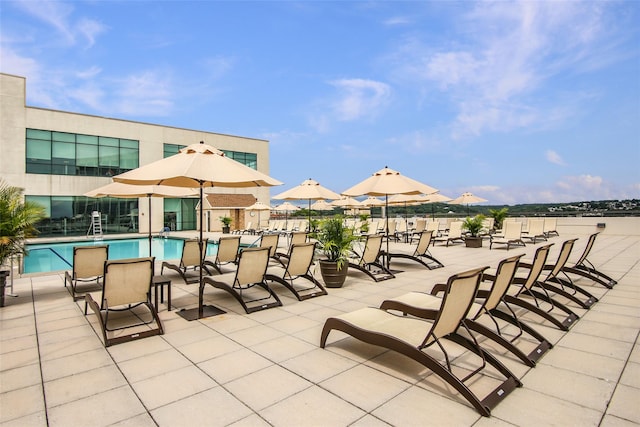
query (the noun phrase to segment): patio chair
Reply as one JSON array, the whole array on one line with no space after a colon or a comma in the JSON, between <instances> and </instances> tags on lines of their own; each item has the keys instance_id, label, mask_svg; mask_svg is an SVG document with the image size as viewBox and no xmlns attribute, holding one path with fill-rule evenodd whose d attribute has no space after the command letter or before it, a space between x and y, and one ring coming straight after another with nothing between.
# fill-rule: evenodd
<instances>
[{"instance_id":1,"label":"patio chair","mask_svg":"<svg viewBox=\"0 0 640 427\"><path fill-rule=\"evenodd\" d=\"M295 231L288 236L289 245L289 249L296 244L301 244L307 242L309 238L309 233L306 231ZM277 252L276 255L277 259L282 263L281 258L287 258L289 253L281 252Z\"/></svg>"},{"instance_id":2,"label":"patio chair","mask_svg":"<svg viewBox=\"0 0 640 427\"><path fill-rule=\"evenodd\" d=\"M360 271L364 273L372 279L377 282L389 279L395 278L392 272L379 262L379 258L381 253L381 248L383 236L381 235L367 235L364 249L361 256L354 252L356 257L350 258L348 263L349 267Z\"/></svg>"},{"instance_id":3,"label":"patio chair","mask_svg":"<svg viewBox=\"0 0 640 427\"><path fill-rule=\"evenodd\" d=\"M491 410L513 390L522 385L518 378L496 358L481 348L466 324L465 318L471 306L480 282L482 273L488 267L484 267L454 275L449 278L444 296L441 300L439 307L424 312L425 316L420 319L393 314L382 309L369 307L327 319L321 332L320 346L324 348L329 334L333 329L338 330L367 343L383 347L404 355L425 366L455 389L483 416L489 416ZM461 379L453 370L450 356L443 345L444 340L450 341L475 354L480 360L479 366ZM506 378L484 398L477 396L466 382L482 371L488 364ZM438 347L444 356L444 362L431 355ZM469 369L469 359L465 357L465 371ZM465 329L464 335L458 332Z\"/></svg>"},{"instance_id":4,"label":"patio chair","mask_svg":"<svg viewBox=\"0 0 640 427\"><path fill-rule=\"evenodd\" d=\"M238 254L240 246L240 236L224 236L219 238L217 252L214 261L212 261L205 259L204 263L214 268L219 274L223 274L222 266L227 265L237 265Z\"/></svg>"},{"instance_id":5,"label":"patio chair","mask_svg":"<svg viewBox=\"0 0 640 427\"><path fill-rule=\"evenodd\" d=\"M511 246L526 246L525 242L522 239L522 223L518 221L505 221L503 224L503 235L490 235L490 250L494 244L499 244L506 245L507 250L509 250Z\"/></svg>"},{"instance_id":6,"label":"patio chair","mask_svg":"<svg viewBox=\"0 0 640 427\"><path fill-rule=\"evenodd\" d=\"M281 267L272 267L271 273L268 271L265 277L267 280L276 282L281 284L291 291L296 297L300 301L323 295L327 295L327 291L313 276L311 272L311 268L315 251L315 242L293 244L290 248L286 258L289 262Z\"/></svg>"},{"instance_id":7,"label":"patio chair","mask_svg":"<svg viewBox=\"0 0 640 427\"><path fill-rule=\"evenodd\" d=\"M563 244L555 264L548 264L543 267L543 271L550 270L547 276L544 280L540 280L535 283L542 287L547 291L552 292L556 295L561 296L573 302L584 309L590 308L599 299L583 288L575 284L563 269L569 257L575 242L578 238L566 240ZM586 301L577 297L578 293L586 297ZM564 277L559 276L562 274Z\"/></svg>"},{"instance_id":8,"label":"patio chair","mask_svg":"<svg viewBox=\"0 0 640 427\"><path fill-rule=\"evenodd\" d=\"M280 300L267 283L265 277L269 259L269 247L246 248L241 251L238 260L238 269L234 272L228 273L213 277L209 276L204 278L203 283L225 291L232 295L240 304L247 314L254 312L279 306L283 306ZM204 291L204 285L200 289L201 295Z\"/></svg>"},{"instance_id":9,"label":"patio chair","mask_svg":"<svg viewBox=\"0 0 640 427\"><path fill-rule=\"evenodd\" d=\"M278 244L279 240L279 234L263 234L260 239L260 243L259 247L269 247L269 255L270 259L279 262L281 262L277 253Z\"/></svg>"},{"instance_id":10,"label":"patio chair","mask_svg":"<svg viewBox=\"0 0 640 427\"><path fill-rule=\"evenodd\" d=\"M432 269L444 267L442 263L433 257L429 251L429 246L431 242L433 233L432 231L422 231L419 235L419 240L415 249L412 254L400 252L393 252L387 253L383 251L381 255L389 257L389 262L391 262L393 258L399 258L408 259L419 263L431 270Z\"/></svg>"},{"instance_id":11,"label":"patio chair","mask_svg":"<svg viewBox=\"0 0 640 427\"><path fill-rule=\"evenodd\" d=\"M538 240L542 241L546 241L547 237L544 231L544 219L540 218L540 219L535 218L533 219L529 219L528 224L528 229L526 233L523 232L522 239L526 239L530 241L534 244L536 244Z\"/></svg>"},{"instance_id":12,"label":"patio chair","mask_svg":"<svg viewBox=\"0 0 640 427\"><path fill-rule=\"evenodd\" d=\"M582 254L573 266L569 267L565 265L561 270L565 273L570 273L590 279L609 289L613 288L617 283L617 281L598 270L595 267L587 258L594 244L599 232L597 232L590 235Z\"/></svg>"},{"instance_id":13,"label":"patio chair","mask_svg":"<svg viewBox=\"0 0 640 427\"><path fill-rule=\"evenodd\" d=\"M566 331L579 319L578 315L565 305L552 298L543 287L538 287L543 291L541 292L533 288L537 283L545 265L550 249L553 244L548 244L542 246L536 250L533 261L529 263L521 261L519 266L528 269L530 273L525 277L514 276L512 285L503 299L509 304L514 305L525 309L548 321L561 330ZM545 302L549 305L549 309L542 309L540 304L541 300ZM564 316L564 319L560 320L556 317L558 314ZM528 300L533 299L533 304ZM506 314L503 318L510 316ZM515 317L510 318L515 321Z\"/></svg>"},{"instance_id":14,"label":"patio chair","mask_svg":"<svg viewBox=\"0 0 640 427\"><path fill-rule=\"evenodd\" d=\"M547 238L552 236L552 235L556 236L560 236L557 230L557 218L545 218L544 221L544 233Z\"/></svg>"},{"instance_id":15,"label":"patio chair","mask_svg":"<svg viewBox=\"0 0 640 427\"><path fill-rule=\"evenodd\" d=\"M432 240L434 247L436 242L442 242L446 243L447 248L450 243L464 243L464 239L462 233L462 229L463 221L452 221L449 225L449 230L447 235L435 237Z\"/></svg>"},{"instance_id":16,"label":"patio chair","mask_svg":"<svg viewBox=\"0 0 640 427\"><path fill-rule=\"evenodd\" d=\"M103 266L104 270L104 282L102 291L99 298L99 304L89 292L85 296L85 314L89 305L97 317L103 336L105 347L164 333L162 324L158 316L156 309L150 301L150 291L154 270L154 257L106 261Z\"/></svg>"},{"instance_id":17,"label":"patio chair","mask_svg":"<svg viewBox=\"0 0 640 427\"><path fill-rule=\"evenodd\" d=\"M183 240L183 246L181 258L179 265L177 265L167 261L163 261L161 265L161 275L163 275L165 268L176 271L184 281L187 284L199 283L199 273L197 269L202 266L207 275L211 274L204 264L204 259L201 264L199 241L196 239ZM208 241L206 238L203 242L203 259L206 252ZM188 271L191 267L192 271Z\"/></svg>"},{"instance_id":18,"label":"patio chair","mask_svg":"<svg viewBox=\"0 0 640 427\"><path fill-rule=\"evenodd\" d=\"M519 333L507 340L496 318L500 318L501 314L496 308L500 305L505 305L509 311L513 312L503 298L509 288L518 268L518 262L523 255L517 255L501 261L497 267L495 275L483 274L482 281L491 281L489 289L479 289L476 296L476 300L466 317L466 324L472 330L492 340L516 356L527 366L534 367L537 361L552 345L543 337L529 326L518 321L508 323L513 324L519 328ZM433 287L430 294L419 292L410 292L399 297L384 301L380 307L385 310L395 310L418 317L423 317L429 314L429 311L441 304L441 300L436 295L446 290L447 284L438 284ZM540 343L532 351L526 354L513 344L526 331ZM486 326L481 322L485 317L489 318L495 327L495 331Z\"/></svg>"},{"instance_id":19,"label":"patio chair","mask_svg":"<svg viewBox=\"0 0 640 427\"><path fill-rule=\"evenodd\" d=\"M64 284L72 296L74 301L84 298L86 292L94 291L102 287L100 281L104 273L104 264L108 257L108 245L101 245L99 246L78 246L73 248L73 264L71 272L66 271L65 274Z\"/></svg>"}]
</instances>

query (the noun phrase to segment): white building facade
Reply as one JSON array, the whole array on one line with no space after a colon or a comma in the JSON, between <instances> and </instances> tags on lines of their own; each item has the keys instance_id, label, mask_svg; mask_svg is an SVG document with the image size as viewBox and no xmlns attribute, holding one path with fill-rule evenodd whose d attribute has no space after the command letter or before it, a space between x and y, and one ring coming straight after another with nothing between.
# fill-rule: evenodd
<instances>
[{"instance_id":1,"label":"white building facade","mask_svg":"<svg viewBox=\"0 0 640 427\"><path fill-rule=\"evenodd\" d=\"M229 157L269 175L269 143L265 140L200 131L26 106L27 78L0 73L0 178L9 185L23 188L26 200L37 202L45 207L48 218L38 225L41 236L82 235L89 230L92 210L101 211L106 233L136 232L148 234L148 203L146 199L94 199L83 197L84 193L111 182L111 176L136 168L176 153L181 147L202 141L224 151ZM171 199L153 198L152 203L152 232L158 232L167 226L175 230L196 229L196 199ZM269 188L231 189L216 188L214 193L235 194L250 194L264 203L269 203Z\"/></svg>"}]
</instances>

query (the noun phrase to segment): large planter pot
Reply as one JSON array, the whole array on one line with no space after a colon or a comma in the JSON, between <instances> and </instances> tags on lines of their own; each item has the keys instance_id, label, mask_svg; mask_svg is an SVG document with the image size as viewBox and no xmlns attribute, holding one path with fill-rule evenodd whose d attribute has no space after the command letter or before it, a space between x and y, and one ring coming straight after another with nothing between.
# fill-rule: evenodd
<instances>
[{"instance_id":1,"label":"large planter pot","mask_svg":"<svg viewBox=\"0 0 640 427\"><path fill-rule=\"evenodd\" d=\"M4 307L5 301L5 297L6 279L8 275L9 277L10 271L8 270L0 270L0 307Z\"/></svg>"},{"instance_id":2,"label":"large planter pot","mask_svg":"<svg viewBox=\"0 0 640 427\"><path fill-rule=\"evenodd\" d=\"M480 237L466 237L465 240L466 247L473 248L478 248L482 247L482 238Z\"/></svg>"},{"instance_id":3,"label":"large planter pot","mask_svg":"<svg viewBox=\"0 0 640 427\"><path fill-rule=\"evenodd\" d=\"M329 288L337 288L342 287L346 279L347 274L348 270L348 265L346 262L341 269L337 269L337 263L332 261L320 260L320 267L321 275L325 284Z\"/></svg>"},{"instance_id":4,"label":"large planter pot","mask_svg":"<svg viewBox=\"0 0 640 427\"><path fill-rule=\"evenodd\" d=\"M230 232L230 226L223 226L222 229L222 233L225 234L229 234Z\"/></svg>"}]
</instances>

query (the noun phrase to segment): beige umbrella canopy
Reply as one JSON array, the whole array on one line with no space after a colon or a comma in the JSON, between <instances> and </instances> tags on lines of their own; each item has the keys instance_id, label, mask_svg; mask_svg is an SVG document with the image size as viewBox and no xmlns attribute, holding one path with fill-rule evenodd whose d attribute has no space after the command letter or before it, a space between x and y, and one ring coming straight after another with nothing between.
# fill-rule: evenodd
<instances>
[{"instance_id":1,"label":"beige umbrella canopy","mask_svg":"<svg viewBox=\"0 0 640 427\"><path fill-rule=\"evenodd\" d=\"M349 196L369 195L370 196L385 196L385 207L388 207L388 196L396 194L430 194L435 193L439 190L405 176L396 171L385 166L386 167L376 172L371 176L358 184L342 192L342 194ZM388 232L388 215L385 214L386 220L386 235L387 253L389 252L388 243L389 245ZM387 257L387 268L390 263Z\"/></svg>"},{"instance_id":2,"label":"beige umbrella canopy","mask_svg":"<svg viewBox=\"0 0 640 427\"><path fill-rule=\"evenodd\" d=\"M311 219L311 200L339 199L340 195L322 186L316 181L310 178L309 178L297 186L272 197L273 199L290 200L308 200L309 222Z\"/></svg>"},{"instance_id":3,"label":"beige umbrella canopy","mask_svg":"<svg viewBox=\"0 0 640 427\"><path fill-rule=\"evenodd\" d=\"M362 207L363 205L361 202L351 197L342 197L337 200L332 201L331 203L333 206L345 208L353 208Z\"/></svg>"},{"instance_id":4,"label":"beige umbrella canopy","mask_svg":"<svg viewBox=\"0 0 640 427\"><path fill-rule=\"evenodd\" d=\"M178 187L199 188L200 207L203 201L203 188L208 187L227 187L236 188L270 186L281 185L280 181L229 158L221 151L201 141L199 144L192 144L180 150L179 153L113 177L113 181L139 185L143 184L164 185ZM208 305L206 316L204 312L203 299L202 267L200 270L199 284L200 288L198 309L196 314L191 310L183 310L179 314L189 320L219 314L223 311ZM202 225L203 221L203 209L200 209L200 231L199 235L200 249L200 260L204 254Z\"/></svg>"},{"instance_id":5,"label":"beige umbrella canopy","mask_svg":"<svg viewBox=\"0 0 640 427\"><path fill-rule=\"evenodd\" d=\"M149 256L152 256L152 242L151 219L151 197L175 197L177 198L195 196L198 194L197 189L189 188L172 187L159 185L134 185L117 182L113 182L85 193L84 196L94 198L110 197L119 198L138 198L147 197L149 202L148 209L149 232L148 236L149 242Z\"/></svg>"},{"instance_id":6,"label":"beige umbrella canopy","mask_svg":"<svg viewBox=\"0 0 640 427\"><path fill-rule=\"evenodd\" d=\"M285 224L288 224L288 213L296 211L301 209L299 207L294 205L289 202L285 202L273 208L274 211L281 212L285 212Z\"/></svg>"},{"instance_id":7,"label":"beige umbrella canopy","mask_svg":"<svg viewBox=\"0 0 640 427\"><path fill-rule=\"evenodd\" d=\"M467 215L469 215L469 204L480 203L488 201L480 197L476 196L469 192L465 192L459 197L449 202L451 204L467 205Z\"/></svg>"},{"instance_id":8,"label":"beige umbrella canopy","mask_svg":"<svg viewBox=\"0 0 640 427\"><path fill-rule=\"evenodd\" d=\"M324 200L319 200L310 205L310 208L314 210L325 211L333 210L335 208L329 203L328 203Z\"/></svg>"},{"instance_id":9,"label":"beige umbrella canopy","mask_svg":"<svg viewBox=\"0 0 640 427\"><path fill-rule=\"evenodd\" d=\"M250 206L246 208L245 209L249 211L258 211L258 229L261 225L260 211L270 211L271 207L259 201L257 201L257 202Z\"/></svg>"},{"instance_id":10,"label":"beige umbrella canopy","mask_svg":"<svg viewBox=\"0 0 640 427\"><path fill-rule=\"evenodd\" d=\"M380 207L385 205L384 201L373 196L369 196L369 197L361 202L362 206L373 207Z\"/></svg>"}]
</instances>

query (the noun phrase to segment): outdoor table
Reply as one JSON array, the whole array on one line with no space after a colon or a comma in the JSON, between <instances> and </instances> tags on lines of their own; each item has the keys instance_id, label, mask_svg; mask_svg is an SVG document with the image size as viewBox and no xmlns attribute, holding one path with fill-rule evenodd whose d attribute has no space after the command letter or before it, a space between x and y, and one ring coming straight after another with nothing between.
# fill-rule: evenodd
<instances>
[{"instance_id":1,"label":"outdoor table","mask_svg":"<svg viewBox=\"0 0 640 427\"><path fill-rule=\"evenodd\" d=\"M164 301L164 286L166 285L168 290L167 293L167 301L168 311L171 311L171 279L165 275L153 276L154 294L154 298L155 306L156 310L159 310L158 305L158 287L160 287L160 302L163 303Z\"/></svg>"}]
</instances>

